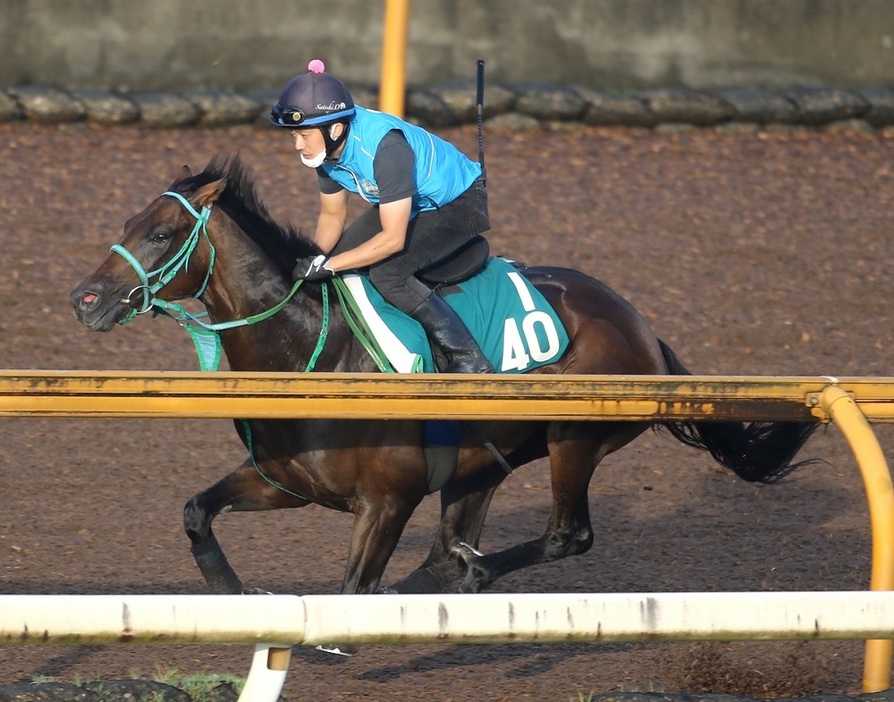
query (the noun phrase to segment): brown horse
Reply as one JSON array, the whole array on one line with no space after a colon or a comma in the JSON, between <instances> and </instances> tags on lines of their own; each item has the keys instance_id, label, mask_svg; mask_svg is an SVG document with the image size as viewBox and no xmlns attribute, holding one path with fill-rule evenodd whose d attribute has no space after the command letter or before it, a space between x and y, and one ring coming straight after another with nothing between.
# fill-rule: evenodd
<instances>
[{"instance_id":1,"label":"brown horse","mask_svg":"<svg viewBox=\"0 0 894 702\"><path fill-rule=\"evenodd\" d=\"M185 169L169 190L125 223L124 235L108 258L70 294L78 319L94 331L108 331L140 312L167 307L178 299L197 298L204 304L210 325L216 325L232 371L305 372L376 372L375 362L352 331L341 308L325 303L326 283L308 283L296 291L289 274L295 258L319 253L313 243L289 226L276 225L256 195L253 182L236 158L215 157L198 176ZM551 422L486 422L474 427L464 426L456 471L441 489L441 522L431 551L423 565L383 592L440 592L460 578L460 592L477 592L505 574L521 568L587 552L593 541L587 494L589 482L599 462L649 428L649 423L555 421ZM316 503L355 515L342 593L368 593L380 590L380 579L411 514L429 491L421 421L255 420L235 423L250 456L238 469L187 501L183 521L198 566L213 593L246 592L212 532L212 522L221 512L294 508ZM604 284L575 270L538 267L523 272L552 304L568 332L571 346L558 362L534 371L557 374L690 374L632 306ZM773 482L794 468L793 458L818 425L794 423L675 422L659 425L683 443L709 452L720 463L747 481ZM493 554L479 554L477 547L491 497L508 472L481 441L483 434L498 448L511 470L548 455L551 468L552 512L542 537ZM322 349L317 345L325 323L329 337Z\"/></svg>"}]
</instances>

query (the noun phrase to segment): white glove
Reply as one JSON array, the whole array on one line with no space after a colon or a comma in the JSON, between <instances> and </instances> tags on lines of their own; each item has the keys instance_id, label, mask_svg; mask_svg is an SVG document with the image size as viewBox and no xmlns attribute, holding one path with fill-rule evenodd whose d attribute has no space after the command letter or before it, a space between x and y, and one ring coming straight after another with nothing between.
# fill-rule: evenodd
<instances>
[{"instance_id":1,"label":"white glove","mask_svg":"<svg viewBox=\"0 0 894 702\"><path fill-rule=\"evenodd\" d=\"M292 272L292 279L297 280L301 279L309 281L321 280L333 276L335 272L328 265L331 259L323 254L312 257L305 257L298 260Z\"/></svg>"}]
</instances>

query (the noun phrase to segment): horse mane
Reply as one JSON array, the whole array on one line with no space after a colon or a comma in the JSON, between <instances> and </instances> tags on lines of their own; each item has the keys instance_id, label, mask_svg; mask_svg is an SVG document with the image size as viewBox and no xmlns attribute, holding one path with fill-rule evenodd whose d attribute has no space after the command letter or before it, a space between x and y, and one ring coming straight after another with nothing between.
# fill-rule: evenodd
<instances>
[{"instance_id":1,"label":"horse mane","mask_svg":"<svg viewBox=\"0 0 894 702\"><path fill-rule=\"evenodd\" d=\"M238 155L216 154L201 173L188 177L176 185L176 191L181 194L191 193L206 184L226 177L226 184L215 205L221 208L265 253L275 263L289 275L296 259L321 253L316 244L289 223L282 225L273 220L266 206L257 195L254 182L249 171L243 164Z\"/></svg>"}]
</instances>

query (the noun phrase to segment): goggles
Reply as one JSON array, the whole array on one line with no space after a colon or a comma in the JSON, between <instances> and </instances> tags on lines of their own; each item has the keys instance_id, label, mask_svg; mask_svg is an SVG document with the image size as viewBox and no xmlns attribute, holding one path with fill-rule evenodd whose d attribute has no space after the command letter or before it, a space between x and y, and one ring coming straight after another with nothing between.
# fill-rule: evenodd
<instances>
[{"instance_id":1,"label":"goggles","mask_svg":"<svg viewBox=\"0 0 894 702\"><path fill-rule=\"evenodd\" d=\"M300 109L284 106L277 102L271 109L271 121L276 124L282 126L298 126L306 119L306 115L304 111Z\"/></svg>"},{"instance_id":2,"label":"goggles","mask_svg":"<svg viewBox=\"0 0 894 702\"><path fill-rule=\"evenodd\" d=\"M346 121L356 113L353 104L339 111L315 116L309 116L302 110L298 108L293 108L276 103L271 110L270 120L274 125L286 127L320 127L340 121Z\"/></svg>"}]
</instances>

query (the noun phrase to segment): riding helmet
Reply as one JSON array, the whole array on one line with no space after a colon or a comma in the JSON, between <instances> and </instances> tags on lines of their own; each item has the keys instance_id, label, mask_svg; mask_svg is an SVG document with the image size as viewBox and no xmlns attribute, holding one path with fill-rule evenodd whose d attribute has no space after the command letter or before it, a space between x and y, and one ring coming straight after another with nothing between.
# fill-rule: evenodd
<instances>
[{"instance_id":1,"label":"riding helmet","mask_svg":"<svg viewBox=\"0 0 894 702\"><path fill-rule=\"evenodd\" d=\"M273 125L289 128L317 127L347 121L356 112L353 99L342 81L325 71L325 67L322 61L315 59L310 62L307 71L296 76L286 84L276 104L272 107L270 120Z\"/></svg>"}]
</instances>

